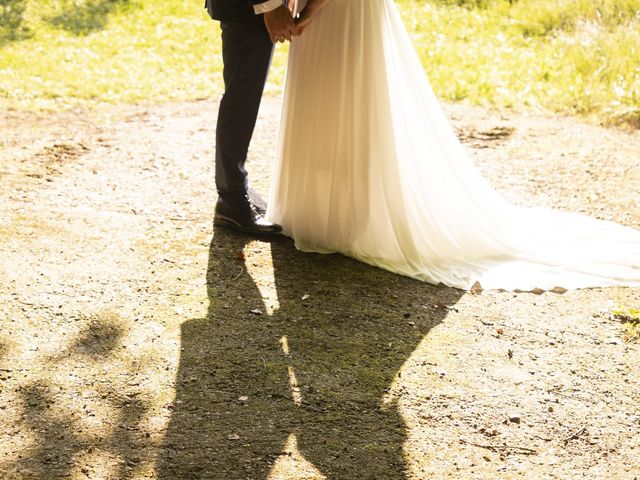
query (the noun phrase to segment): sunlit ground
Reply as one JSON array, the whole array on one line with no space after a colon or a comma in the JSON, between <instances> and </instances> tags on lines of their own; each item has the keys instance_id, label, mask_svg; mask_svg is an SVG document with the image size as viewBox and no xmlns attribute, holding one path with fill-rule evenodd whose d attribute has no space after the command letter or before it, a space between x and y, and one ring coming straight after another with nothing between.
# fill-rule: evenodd
<instances>
[{"instance_id":1,"label":"sunlit ground","mask_svg":"<svg viewBox=\"0 0 640 480\"><path fill-rule=\"evenodd\" d=\"M0 219L0 470L6 479L98 478L219 479L380 478L542 478L551 471L558 478L623 478L640 467L635 450L638 425L639 345L625 342L622 325L609 314L614 305L640 305L639 289L605 289L541 295L486 292L479 296L417 282L340 257L301 254L288 241L262 242L211 228L213 197L211 168L214 102L195 102L153 108L133 107L107 108L91 113L48 116L5 114L5 149L1 152L4 199ZM509 119L517 134L510 142L479 145L473 157L511 199L604 215L638 226L637 213L619 182L634 181L637 137L570 123ZM274 155L278 104L267 99L250 161L256 189L268 189L268 159ZM600 199L575 188L580 178L591 178L588 153L596 150L602 173L629 166L625 179L610 172L599 185ZM541 148L564 152L561 170ZM499 116L478 118L475 129L505 121ZM530 183L538 176L547 180L541 185ZM462 123L476 113L466 110Z\"/></svg>"}]
</instances>

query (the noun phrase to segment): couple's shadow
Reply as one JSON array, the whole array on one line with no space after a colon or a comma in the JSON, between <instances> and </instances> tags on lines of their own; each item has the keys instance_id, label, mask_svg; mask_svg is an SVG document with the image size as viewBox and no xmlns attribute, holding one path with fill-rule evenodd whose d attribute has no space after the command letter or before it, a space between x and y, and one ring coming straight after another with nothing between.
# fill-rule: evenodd
<instances>
[{"instance_id":1,"label":"couple's shadow","mask_svg":"<svg viewBox=\"0 0 640 480\"><path fill-rule=\"evenodd\" d=\"M211 242L207 283L210 305L207 318L189 320L182 328L180 365L176 382L177 393L167 436L158 462L160 479L234 479L265 480L294 439L308 469L318 471L328 479L406 479L403 449L408 430L395 403L382 402L398 371L425 335L446 316L446 308L432 308L435 302L443 306L455 304L463 293L457 290L431 286L358 263L339 255L317 255L298 252L288 239L254 243L250 247L264 250L261 255L242 256L249 239L217 228ZM271 316L262 299L269 293L279 301ZM273 279L250 275L247 271L269 272L269 256L273 264Z\"/></svg>"}]
</instances>

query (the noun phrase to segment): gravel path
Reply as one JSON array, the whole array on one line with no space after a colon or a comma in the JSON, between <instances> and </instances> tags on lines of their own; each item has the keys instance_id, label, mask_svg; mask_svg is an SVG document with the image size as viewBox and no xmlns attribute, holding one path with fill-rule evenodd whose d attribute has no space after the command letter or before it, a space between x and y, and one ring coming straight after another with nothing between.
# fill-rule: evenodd
<instances>
[{"instance_id":1,"label":"gravel path","mask_svg":"<svg viewBox=\"0 0 640 480\"><path fill-rule=\"evenodd\" d=\"M49 114L8 111L0 113L0 262L0 476L4 479L110 478L117 479L480 479L639 479L640 345L622 341L622 325L609 314L614 305L640 306L640 289L611 288L540 294L489 291L478 295L425 284L374 269L338 255L326 256L298 253L288 240L261 242L211 228L214 195L212 164L216 102L205 101L151 106L132 105ZM640 228L640 133L600 128L569 118L519 115L455 105L444 107L480 169L513 203L568 209ZM249 165L255 188L266 193L278 119L279 101L265 99Z\"/></svg>"}]
</instances>

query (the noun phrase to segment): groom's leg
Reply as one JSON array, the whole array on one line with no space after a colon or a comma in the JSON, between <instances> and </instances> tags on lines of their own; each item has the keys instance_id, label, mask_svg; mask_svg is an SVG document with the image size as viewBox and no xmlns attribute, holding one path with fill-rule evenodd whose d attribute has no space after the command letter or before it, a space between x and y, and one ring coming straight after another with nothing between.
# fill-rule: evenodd
<instances>
[{"instance_id":1,"label":"groom's leg","mask_svg":"<svg viewBox=\"0 0 640 480\"><path fill-rule=\"evenodd\" d=\"M244 166L249 145L254 129L273 50L273 45L264 26L247 25L228 22L222 22L222 43L225 91L220 103L216 135L216 186L220 197L231 200L243 198L247 191L248 186L247 173Z\"/></svg>"}]
</instances>

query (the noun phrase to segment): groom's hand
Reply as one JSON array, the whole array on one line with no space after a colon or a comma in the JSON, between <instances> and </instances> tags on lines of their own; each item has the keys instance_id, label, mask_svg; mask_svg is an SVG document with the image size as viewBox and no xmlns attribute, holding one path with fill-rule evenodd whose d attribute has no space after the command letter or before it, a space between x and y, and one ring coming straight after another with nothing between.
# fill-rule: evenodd
<instances>
[{"instance_id":1,"label":"groom's hand","mask_svg":"<svg viewBox=\"0 0 640 480\"><path fill-rule=\"evenodd\" d=\"M275 43L279 41L283 42L286 40L291 41L291 36L298 34L298 28L295 23L290 10L284 5L264 14L264 21L272 42Z\"/></svg>"}]
</instances>

